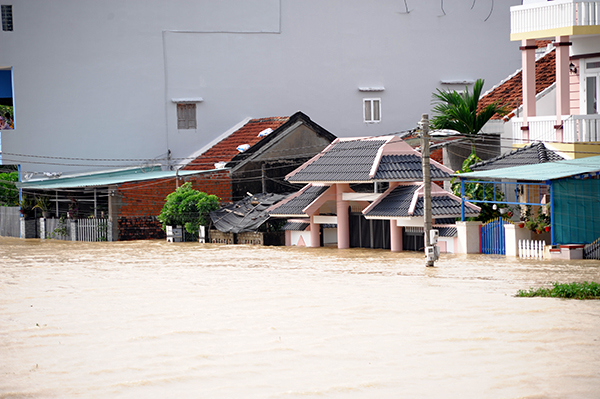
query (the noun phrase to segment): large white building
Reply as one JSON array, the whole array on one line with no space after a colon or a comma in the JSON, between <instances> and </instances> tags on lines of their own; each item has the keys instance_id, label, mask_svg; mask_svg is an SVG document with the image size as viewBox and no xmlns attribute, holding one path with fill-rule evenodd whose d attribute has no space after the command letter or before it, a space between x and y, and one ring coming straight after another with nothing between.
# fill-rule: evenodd
<instances>
[{"instance_id":1,"label":"large white building","mask_svg":"<svg viewBox=\"0 0 600 399\"><path fill-rule=\"evenodd\" d=\"M21 163L24 175L112 168L142 164L156 158L172 165L192 154L246 118L290 115L299 109L337 136L384 135L412 128L431 107L431 95L437 88L461 89L478 78L485 78L489 88L520 65L519 43L510 42L509 8L521 1L463 0L371 0L154 0L134 1L112 0L7 0L2 7L3 29L0 33L0 69L11 70L15 130L4 130L1 137L4 163Z\"/></svg>"}]
</instances>

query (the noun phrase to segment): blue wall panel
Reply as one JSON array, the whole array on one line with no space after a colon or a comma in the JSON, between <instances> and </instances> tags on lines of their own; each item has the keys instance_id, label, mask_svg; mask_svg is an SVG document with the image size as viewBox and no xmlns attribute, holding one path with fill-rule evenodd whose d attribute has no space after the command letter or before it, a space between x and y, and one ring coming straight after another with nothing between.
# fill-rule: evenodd
<instances>
[{"instance_id":1,"label":"blue wall panel","mask_svg":"<svg viewBox=\"0 0 600 399\"><path fill-rule=\"evenodd\" d=\"M554 214L552 227L556 244L584 244L592 242L600 237L600 179L565 179L552 182L553 189Z\"/></svg>"}]
</instances>

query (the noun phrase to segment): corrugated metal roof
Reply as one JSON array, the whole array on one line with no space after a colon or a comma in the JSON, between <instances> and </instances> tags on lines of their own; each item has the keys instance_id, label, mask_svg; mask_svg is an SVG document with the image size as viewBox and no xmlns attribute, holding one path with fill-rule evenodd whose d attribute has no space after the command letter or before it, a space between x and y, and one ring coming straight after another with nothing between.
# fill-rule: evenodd
<instances>
[{"instance_id":1,"label":"corrugated metal roof","mask_svg":"<svg viewBox=\"0 0 600 399\"><path fill-rule=\"evenodd\" d=\"M387 181L416 181L423 180L422 165L421 156L416 154L409 154L405 155L385 155L383 156L373 179ZM451 177L449 173L440 169L432 163L430 168L431 172L431 178L434 180L448 179Z\"/></svg>"},{"instance_id":2,"label":"corrugated metal roof","mask_svg":"<svg viewBox=\"0 0 600 399\"><path fill-rule=\"evenodd\" d=\"M305 208L330 187L326 186L310 186L306 190L290 195L291 199L282 201L281 205L277 205L268 211L271 216L301 216L305 217L308 216L301 211Z\"/></svg>"},{"instance_id":3,"label":"corrugated metal roof","mask_svg":"<svg viewBox=\"0 0 600 399\"><path fill-rule=\"evenodd\" d=\"M94 173L82 175L41 180L16 183L18 188L29 189L58 189L77 188L106 186L128 182L159 179L170 178L176 178L177 171L163 171L158 167L152 167L150 168L139 168L115 171ZM179 171L178 176L186 176L194 174L209 172L211 171Z\"/></svg>"},{"instance_id":4,"label":"corrugated metal roof","mask_svg":"<svg viewBox=\"0 0 600 399\"><path fill-rule=\"evenodd\" d=\"M375 158L379 149L387 140L353 140L351 141L341 141L334 144L318 158L311 162L305 167L300 169L289 177L288 181L293 183L310 182L363 182L372 181L369 174Z\"/></svg>"},{"instance_id":5,"label":"corrugated metal roof","mask_svg":"<svg viewBox=\"0 0 600 399\"><path fill-rule=\"evenodd\" d=\"M460 179L486 179L495 180L502 179L522 181L545 181L552 180L584 174L600 172L600 156L584 158L544 163L542 164L527 165L491 170L464 173L454 175L462 178Z\"/></svg>"}]
</instances>

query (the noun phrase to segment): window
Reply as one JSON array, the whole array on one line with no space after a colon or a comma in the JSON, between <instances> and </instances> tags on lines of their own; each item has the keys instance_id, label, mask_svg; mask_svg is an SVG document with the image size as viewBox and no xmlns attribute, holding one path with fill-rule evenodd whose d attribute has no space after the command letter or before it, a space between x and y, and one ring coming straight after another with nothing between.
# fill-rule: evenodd
<instances>
[{"instance_id":1,"label":"window","mask_svg":"<svg viewBox=\"0 0 600 399\"><path fill-rule=\"evenodd\" d=\"M1 5L2 23L2 30L5 31L13 31L12 5Z\"/></svg>"},{"instance_id":2,"label":"window","mask_svg":"<svg viewBox=\"0 0 600 399\"><path fill-rule=\"evenodd\" d=\"M196 104L194 103L191 104L187 103L178 103L177 106L177 129L196 129L197 125L196 120Z\"/></svg>"},{"instance_id":3,"label":"window","mask_svg":"<svg viewBox=\"0 0 600 399\"><path fill-rule=\"evenodd\" d=\"M373 98L371 99L363 99L364 105L364 122L369 123L375 123L380 122L381 118L381 100Z\"/></svg>"}]
</instances>

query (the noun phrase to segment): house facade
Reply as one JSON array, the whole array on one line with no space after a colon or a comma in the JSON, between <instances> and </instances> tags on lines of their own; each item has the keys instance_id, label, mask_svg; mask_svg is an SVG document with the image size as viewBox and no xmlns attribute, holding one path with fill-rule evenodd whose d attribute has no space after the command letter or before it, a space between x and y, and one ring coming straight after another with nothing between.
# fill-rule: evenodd
<instances>
[{"instance_id":1,"label":"house facade","mask_svg":"<svg viewBox=\"0 0 600 399\"><path fill-rule=\"evenodd\" d=\"M598 101L600 94L600 1L576 1L572 0L550 1L528 0L523 5L511 7L511 40L519 42L522 58L522 103L521 114L511 119L511 127L513 144L518 145L535 141L549 142L569 158L578 158L599 154L597 142L600 142L600 108ZM547 70L536 67L537 40L551 39L552 53L546 56L554 59L554 82L547 88L555 102L545 105L539 90L539 83L548 81L548 77L542 73Z\"/></svg>"},{"instance_id":2,"label":"house facade","mask_svg":"<svg viewBox=\"0 0 600 399\"><path fill-rule=\"evenodd\" d=\"M238 0L178 2L163 0L116 2L89 0L11 0L3 3L3 28L0 32L0 70L8 72L14 113L14 129L1 131L3 159L6 164L20 164L23 174L66 173L129 167L152 162L171 170L182 159L192 159L196 149L204 147L243 119L269 115L290 115L301 109L326 127L347 136L383 135L411 128L430 107L431 94L437 88L460 88L480 77L490 82L500 80L507 68L515 69L520 61L516 43L508 42L509 6L521 3L517 0L464 2L414 1L302 0Z\"/></svg>"},{"instance_id":3,"label":"house facade","mask_svg":"<svg viewBox=\"0 0 600 399\"><path fill-rule=\"evenodd\" d=\"M267 210L272 217L287 218L290 222L287 244L315 247L326 245L334 245L341 249L360 247L389 249L394 252L403 251L406 238L405 230L415 230L415 235L422 237L424 222L424 192L421 154L397 136L379 136L375 137L337 139L328 147L286 177L289 182L307 184L304 188ZM461 203L460 199L431 182L432 213L436 223L443 228L450 218L452 223L461 213ZM435 160L431 160L431 180L436 181L448 180L452 171ZM466 213L470 216L479 215L479 207L467 203ZM444 244L444 250L454 252L454 238L449 245Z\"/></svg>"}]
</instances>

